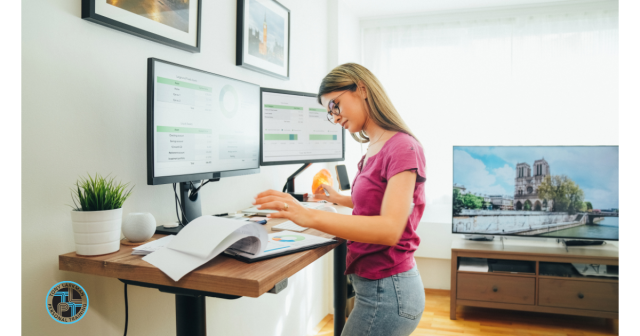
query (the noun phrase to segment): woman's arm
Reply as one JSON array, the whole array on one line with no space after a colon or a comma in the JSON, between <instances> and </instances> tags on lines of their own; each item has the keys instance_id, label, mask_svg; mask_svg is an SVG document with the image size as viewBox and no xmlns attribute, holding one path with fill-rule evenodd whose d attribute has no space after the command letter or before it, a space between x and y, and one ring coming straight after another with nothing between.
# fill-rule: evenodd
<instances>
[{"instance_id":1,"label":"woman's arm","mask_svg":"<svg viewBox=\"0 0 640 336\"><path fill-rule=\"evenodd\" d=\"M392 177L388 182L382 204L380 216L351 216L309 209L301 205L290 195L271 190L262 193L258 195L254 204L258 205L264 209L274 209L279 211L268 216L274 218L286 218L301 226L315 228L321 231L346 239L359 242L395 246L400 239L405 228L408 218L416 181L416 173L412 171L404 171ZM284 203L288 204L288 209L284 210Z\"/></svg>"},{"instance_id":2,"label":"woman's arm","mask_svg":"<svg viewBox=\"0 0 640 336\"><path fill-rule=\"evenodd\" d=\"M318 187L319 191L315 191L314 196L315 199L326 200L330 202L335 203L342 206L353 208L353 204L351 196L347 195L342 195L337 192L333 187L323 184ZM329 193L328 197L321 189L324 189Z\"/></svg>"}]
</instances>

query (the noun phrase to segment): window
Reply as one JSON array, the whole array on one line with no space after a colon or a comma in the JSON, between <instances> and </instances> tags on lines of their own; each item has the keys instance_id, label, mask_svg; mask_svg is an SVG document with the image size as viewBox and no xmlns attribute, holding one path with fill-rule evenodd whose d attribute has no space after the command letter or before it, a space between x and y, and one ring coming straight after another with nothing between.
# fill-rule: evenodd
<instances>
[{"instance_id":1,"label":"window","mask_svg":"<svg viewBox=\"0 0 640 336\"><path fill-rule=\"evenodd\" d=\"M546 5L496 10L472 11L456 14L403 17L374 20L362 20L361 63L378 77L398 112L424 146L427 165L433 176L427 180L426 197L434 200L450 192L449 187L440 187L436 182L440 174L450 173L451 167L439 167L439 162L448 162L446 148L456 145L474 144L479 139L488 143L518 144L529 136L523 129L543 130L548 142L562 142L555 134L566 133L569 124L572 131L593 126L594 119L612 118L611 124L618 125L618 1L576 1L563 5ZM518 161L509 162L519 179L525 177L525 165L516 167ZM567 110L578 111L589 118L575 118ZM526 173L531 174L537 171L530 166ZM356 150L358 156L352 160L357 162L362 154Z\"/></svg>"}]
</instances>

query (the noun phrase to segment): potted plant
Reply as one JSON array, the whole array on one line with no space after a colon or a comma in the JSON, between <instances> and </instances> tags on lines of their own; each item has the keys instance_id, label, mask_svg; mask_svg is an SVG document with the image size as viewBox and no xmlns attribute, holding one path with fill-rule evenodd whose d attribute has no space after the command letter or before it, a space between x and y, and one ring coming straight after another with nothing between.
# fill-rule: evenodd
<instances>
[{"instance_id":1,"label":"potted plant","mask_svg":"<svg viewBox=\"0 0 640 336\"><path fill-rule=\"evenodd\" d=\"M72 198L75 208L71 211L71 215L77 254L87 256L102 255L119 251L122 220L122 206L124 202L130 195L133 187L126 190L129 184L115 183L114 178L104 177L96 174L93 178L90 174L87 178L80 177L72 191Z\"/></svg>"}]
</instances>

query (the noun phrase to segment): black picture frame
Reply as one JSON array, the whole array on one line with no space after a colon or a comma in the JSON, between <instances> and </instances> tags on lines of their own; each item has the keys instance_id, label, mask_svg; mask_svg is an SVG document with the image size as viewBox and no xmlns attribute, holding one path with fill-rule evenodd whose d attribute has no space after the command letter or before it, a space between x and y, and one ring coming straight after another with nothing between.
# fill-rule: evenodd
<instances>
[{"instance_id":1,"label":"black picture frame","mask_svg":"<svg viewBox=\"0 0 640 336\"><path fill-rule=\"evenodd\" d=\"M285 33L286 43L286 50L284 53L286 56L286 64L284 67L286 70L286 75L280 74L263 68L254 64L250 64L245 57L245 51L244 46L245 38L248 38L248 32L245 32L245 23L247 20L244 16L248 0L237 0L237 15L236 38L236 65L258 72L281 79L286 80L290 80L290 52L291 46L290 42L291 22L291 11L276 0L270 0L274 3L286 11L287 29Z\"/></svg>"},{"instance_id":2,"label":"black picture frame","mask_svg":"<svg viewBox=\"0 0 640 336\"><path fill-rule=\"evenodd\" d=\"M201 49L201 26L202 0L191 0L193 1L197 1L197 15L196 44L195 46L174 40L164 36L142 29L130 25L96 13L96 0L82 0L81 18L107 27L140 37L149 40L179 49L193 53L199 53Z\"/></svg>"}]
</instances>

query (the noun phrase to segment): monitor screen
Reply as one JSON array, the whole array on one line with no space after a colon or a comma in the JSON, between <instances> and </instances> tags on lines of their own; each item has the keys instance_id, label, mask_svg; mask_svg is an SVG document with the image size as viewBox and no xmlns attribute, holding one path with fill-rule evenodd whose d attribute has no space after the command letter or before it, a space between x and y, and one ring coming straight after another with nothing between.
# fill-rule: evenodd
<instances>
[{"instance_id":1,"label":"monitor screen","mask_svg":"<svg viewBox=\"0 0 640 336\"><path fill-rule=\"evenodd\" d=\"M148 67L148 184L157 184L198 180L255 172L259 167L260 125L259 88L260 86L188 67L150 58Z\"/></svg>"},{"instance_id":2,"label":"monitor screen","mask_svg":"<svg viewBox=\"0 0 640 336\"><path fill-rule=\"evenodd\" d=\"M619 236L619 154L616 146L453 146L453 198L452 233L475 235L506 235L551 238L609 240L618 240Z\"/></svg>"},{"instance_id":3,"label":"monitor screen","mask_svg":"<svg viewBox=\"0 0 640 336\"><path fill-rule=\"evenodd\" d=\"M261 88L262 129L261 165L270 165L340 161L344 161L344 131L341 127L328 121L327 116L327 110L317 102L317 94Z\"/></svg>"}]
</instances>

